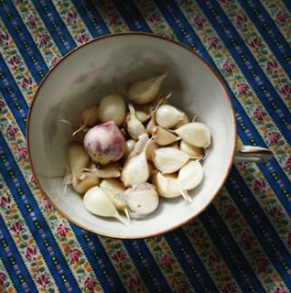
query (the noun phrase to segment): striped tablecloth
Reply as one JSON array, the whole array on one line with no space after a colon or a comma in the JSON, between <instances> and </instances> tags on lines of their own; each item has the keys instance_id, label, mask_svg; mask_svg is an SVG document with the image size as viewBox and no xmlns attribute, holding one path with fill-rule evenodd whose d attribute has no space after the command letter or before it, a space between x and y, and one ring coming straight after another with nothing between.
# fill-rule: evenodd
<instances>
[{"instance_id":1,"label":"striped tablecloth","mask_svg":"<svg viewBox=\"0 0 291 293\"><path fill-rule=\"evenodd\" d=\"M268 292L277 293L290 292L291 284L291 197L290 114L291 102L290 63L291 23L291 0L197 0L157 1L31 0L0 0L0 127L0 292L224 292ZM205 58L221 75L227 84L235 109L238 128L238 144L246 144L266 146L273 152L274 158L266 164L238 164L232 167L229 178L217 198L201 216L180 228L164 235L143 240L131 241L114 240L88 233L72 225L59 215L39 191L29 165L25 137L27 115L34 93L44 76L67 52L95 37L129 30L151 32L177 40L193 49Z\"/></svg>"}]
</instances>

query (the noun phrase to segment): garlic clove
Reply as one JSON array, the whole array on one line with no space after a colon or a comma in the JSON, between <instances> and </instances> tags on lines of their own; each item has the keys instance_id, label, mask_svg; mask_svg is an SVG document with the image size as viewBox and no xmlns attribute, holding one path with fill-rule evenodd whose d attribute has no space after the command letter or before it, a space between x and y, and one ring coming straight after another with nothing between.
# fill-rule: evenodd
<instances>
[{"instance_id":1,"label":"garlic clove","mask_svg":"<svg viewBox=\"0 0 291 293\"><path fill-rule=\"evenodd\" d=\"M155 187L152 184L145 182L136 185L127 190L124 194L125 201L127 205L131 211L140 215L145 215L149 214L153 212L157 209L159 202L159 197Z\"/></svg>"},{"instance_id":2,"label":"garlic clove","mask_svg":"<svg viewBox=\"0 0 291 293\"><path fill-rule=\"evenodd\" d=\"M174 129L177 129L186 124L190 122L189 119L185 113L182 114L184 114L182 118L180 120L177 125L175 125Z\"/></svg>"},{"instance_id":3,"label":"garlic clove","mask_svg":"<svg viewBox=\"0 0 291 293\"><path fill-rule=\"evenodd\" d=\"M74 189L77 193L83 194L88 190L94 186L96 186L98 185L100 181L99 177L95 174L94 174L87 172L83 172L83 171L79 173L74 175L72 179L72 185Z\"/></svg>"},{"instance_id":4,"label":"garlic clove","mask_svg":"<svg viewBox=\"0 0 291 293\"><path fill-rule=\"evenodd\" d=\"M124 158L127 158L133 150L136 143L136 141L132 139L130 139L126 141L126 145Z\"/></svg>"},{"instance_id":5,"label":"garlic clove","mask_svg":"<svg viewBox=\"0 0 291 293\"><path fill-rule=\"evenodd\" d=\"M170 105L161 105L156 111L155 115L156 123L160 126L164 128L172 128L176 126L183 118L185 114L174 107Z\"/></svg>"},{"instance_id":6,"label":"garlic clove","mask_svg":"<svg viewBox=\"0 0 291 293\"><path fill-rule=\"evenodd\" d=\"M121 179L125 186L131 186L147 181L149 177L149 168L146 156L146 152L147 144L151 140L147 137L144 143L144 144L143 148L141 152L139 152L135 149L139 148L138 141L135 147L130 156L126 160L121 173ZM143 136L141 136L141 139L143 139Z\"/></svg>"},{"instance_id":7,"label":"garlic clove","mask_svg":"<svg viewBox=\"0 0 291 293\"><path fill-rule=\"evenodd\" d=\"M118 127L119 126L122 125L123 121L125 120L126 110L125 102L121 96L116 94L111 94L113 95L106 96L101 100L99 108L99 116L101 121L104 122L114 121Z\"/></svg>"},{"instance_id":8,"label":"garlic clove","mask_svg":"<svg viewBox=\"0 0 291 293\"><path fill-rule=\"evenodd\" d=\"M135 145L130 155L131 156L135 156L139 154L145 150L146 145L150 143L150 140L148 134L144 133L145 134L140 135L138 139L138 141L136 141Z\"/></svg>"},{"instance_id":9,"label":"garlic clove","mask_svg":"<svg viewBox=\"0 0 291 293\"><path fill-rule=\"evenodd\" d=\"M209 128L204 124L199 122L190 122L173 131L175 133L189 144L198 147L206 148L210 145L211 141L211 136Z\"/></svg>"},{"instance_id":10,"label":"garlic clove","mask_svg":"<svg viewBox=\"0 0 291 293\"><path fill-rule=\"evenodd\" d=\"M100 184L99 186L102 190L106 192L106 193L111 199L118 210L123 210L126 208L126 204L123 198L123 194L125 191L126 190L122 183L117 179L103 179Z\"/></svg>"},{"instance_id":11,"label":"garlic clove","mask_svg":"<svg viewBox=\"0 0 291 293\"><path fill-rule=\"evenodd\" d=\"M173 143L168 146L179 150L180 150L179 142L177 141Z\"/></svg>"},{"instance_id":12,"label":"garlic clove","mask_svg":"<svg viewBox=\"0 0 291 293\"><path fill-rule=\"evenodd\" d=\"M88 167L87 166L90 164L90 158L89 156L82 145L74 142L72 143L70 143L68 151L68 163L71 174L75 174L81 170Z\"/></svg>"},{"instance_id":13,"label":"garlic clove","mask_svg":"<svg viewBox=\"0 0 291 293\"><path fill-rule=\"evenodd\" d=\"M130 112L126 120L127 126L127 130L129 134L133 139L137 140L140 135L147 132L146 131L144 125L140 122L136 116L134 107L130 104L129 103L129 108Z\"/></svg>"},{"instance_id":14,"label":"garlic clove","mask_svg":"<svg viewBox=\"0 0 291 293\"><path fill-rule=\"evenodd\" d=\"M111 200L107 194L100 187L96 186L91 188L85 193L83 200L84 205L87 210L91 213L98 216L105 217L112 217L117 219L126 225L128 225L128 224L119 214L116 208Z\"/></svg>"},{"instance_id":15,"label":"garlic clove","mask_svg":"<svg viewBox=\"0 0 291 293\"><path fill-rule=\"evenodd\" d=\"M128 90L128 94L130 98L131 101L137 104L147 104L153 101L159 93L162 83L166 77L166 74L151 78L131 84Z\"/></svg>"},{"instance_id":16,"label":"garlic clove","mask_svg":"<svg viewBox=\"0 0 291 293\"><path fill-rule=\"evenodd\" d=\"M158 144L153 140L151 140L148 144L146 151L146 154L147 160L152 161L153 159L153 155L155 150L159 148Z\"/></svg>"},{"instance_id":17,"label":"garlic clove","mask_svg":"<svg viewBox=\"0 0 291 293\"><path fill-rule=\"evenodd\" d=\"M97 105L93 105L84 109L81 113L81 117L82 125L81 127L74 131L73 136L74 136L82 130L83 130L86 128L91 127L97 124L99 119L99 108Z\"/></svg>"},{"instance_id":18,"label":"garlic clove","mask_svg":"<svg viewBox=\"0 0 291 293\"><path fill-rule=\"evenodd\" d=\"M180 139L180 138L175 135L167 130L159 126L155 126L152 132L152 136L154 140L157 144L161 146L165 146L171 144Z\"/></svg>"},{"instance_id":19,"label":"garlic clove","mask_svg":"<svg viewBox=\"0 0 291 293\"><path fill-rule=\"evenodd\" d=\"M120 169L121 169L119 164L117 163L113 163L97 168L94 164L91 168L90 172L93 174L94 174L100 178L116 178L120 177L121 174Z\"/></svg>"},{"instance_id":20,"label":"garlic clove","mask_svg":"<svg viewBox=\"0 0 291 293\"><path fill-rule=\"evenodd\" d=\"M154 115L152 115L152 116L146 127L146 131L148 134L152 134L153 130L156 126Z\"/></svg>"},{"instance_id":21,"label":"garlic clove","mask_svg":"<svg viewBox=\"0 0 291 293\"><path fill-rule=\"evenodd\" d=\"M160 148L154 151L153 160L153 162L157 169L163 173L164 174L177 172L189 159L189 156L185 153L175 148L171 147L163 147L165 148Z\"/></svg>"},{"instance_id":22,"label":"garlic clove","mask_svg":"<svg viewBox=\"0 0 291 293\"><path fill-rule=\"evenodd\" d=\"M176 174L163 174L159 172L154 172L152 177L152 181L155 186L156 186L158 193L161 197L168 198L174 198L182 195L181 194L181 193L178 183Z\"/></svg>"},{"instance_id":23,"label":"garlic clove","mask_svg":"<svg viewBox=\"0 0 291 293\"><path fill-rule=\"evenodd\" d=\"M182 190L191 190L198 186L201 182L203 178L203 168L200 162L196 160L195 161L191 160L180 169L178 176L178 182L181 189Z\"/></svg>"},{"instance_id":24,"label":"garlic clove","mask_svg":"<svg viewBox=\"0 0 291 293\"><path fill-rule=\"evenodd\" d=\"M150 119L152 117L149 114L143 111L136 110L135 113L137 118L140 122L144 123Z\"/></svg>"},{"instance_id":25,"label":"garlic clove","mask_svg":"<svg viewBox=\"0 0 291 293\"><path fill-rule=\"evenodd\" d=\"M201 159L203 158L205 154L204 153L204 149L199 147L197 147L187 143L186 141L182 140L181 141L180 146L180 150L186 153L190 156L191 159Z\"/></svg>"}]
</instances>

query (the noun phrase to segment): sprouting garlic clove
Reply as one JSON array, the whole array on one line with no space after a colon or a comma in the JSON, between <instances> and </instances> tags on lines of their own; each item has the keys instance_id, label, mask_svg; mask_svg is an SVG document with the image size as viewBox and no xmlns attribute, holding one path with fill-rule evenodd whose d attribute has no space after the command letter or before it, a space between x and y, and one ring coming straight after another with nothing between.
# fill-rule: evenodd
<instances>
[{"instance_id":1,"label":"sprouting garlic clove","mask_svg":"<svg viewBox=\"0 0 291 293\"><path fill-rule=\"evenodd\" d=\"M203 168L200 162L196 160L195 161L191 160L181 168L178 174L178 179L179 187L183 190L191 190L198 186L201 182L203 179Z\"/></svg>"},{"instance_id":2,"label":"sprouting garlic clove","mask_svg":"<svg viewBox=\"0 0 291 293\"><path fill-rule=\"evenodd\" d=\"M152 161L153 159L154 151L159 148L158 144L153 140L151 140L148 144L146 151L146 154L147 160Z\"/></svg>"},{"instance_id":3,"label":"sprouting garlic clove","mask_svg":"<svg viewBox=\"0 0 291 293\"><path fill-rule=\"evenodd\" d=\"M163 174L159 172L154 172L152 177L152 181L155 186L156 186L158 193L161 197L168 198L174 198L182 195L181 194L181 193L178 183L176 174Z\"/></svg>"},{"instance_id":4,"label":"sprouting garlic clove","mask_svg":"<svg viewBox=\"0 0 291 293\"><path fill-rule=\"evenodd\" d=\"M144 125L140 122L136 116L134 107L130 104L129 105L129 110L130 112L126 120L127 126L127 130L130 136L135 140L137 140L140 135L147 132L146 131Z\"/></svg>"},{"instance_id":5,"label":"sprouting garlic clove","mask_svg":"<svg viewBox=\"0 0 291 293\"><path fill-rule=\"evenodd\" d=\"M124 194L124 198L127 205L131 211L140 215L147 215L153 212L157 209L159 202L159 197L155 187L151 184L147 182L142 182L126 190Z\"/></svg>"},{"instance_id":6,"label":"sprouting garlic clove","mask_svg":"<svg viewBox=\"0 0 291 293\"><path fill-rule=\"evenodd\" d=\"M184 112L184 114L182 118L174 128L175 129L177 129L186 124L190 122L188 117Z\"/></svg>"},{"instance_id":7,"label":"sprouting garlic clove","mask_svg":"<svg viewBox=\"0 0 291 293\"><path fill-rule=\"evenodd\" d=\"M68 163L71 174L75 174L81 170L85 168L87 168L90 163L90 158L89 156L82 145L74 142L70 143L68 151Z\"/></svg>"},{"instance_id":8,"label":"sprouting garlic clove","mask_svg":"<svg viewBox=\"0 0 291 293\"><path fill-rule=\"evenodd\" d=\"M155 126L152 132L152 136L154 140L157 144L161 146L165 146L173 143L178 140L179 140L179 137L178 137L169 131L159 126Z\"/></svg>"},{"instance_id":9,"label":"sprouting garlic clove","mask_svg":"<svg viewBox=\"0 0 291 293\"><path fill-rule=\"evenodd\" d=\"M117 179L103 179L100 184L99 187L106 192L106 193L111 199L118 210L122 210L126 209L126 204L123 197L123 194L125 191L126 190L122 183Z\"/></svg>"},{"instance_id":10,"label":"sprouting garlic clove","mask_svg":"<svg viewBox=\"0 0 291 293\"><path fill-rule=\"evenodd\" d=\"M130 139L126 141L125 153L124 158L127 158L129 155L133 150L136 143L136 141L132 139Z\"/></svg>"},{"instance_id":11,"label":"sprouting garlic clove","mask_svg":"<svg viewBox=\"0 0 291 293\"><path fill-rule=\"evenodd\" d=\"M95 174L89 172L85 172L83 171L74 175L72 179L72 185L74 189L77 193L83 194L88 190L94 186L96 186L98 185L100 181L99 177Z\"/></svg>"},{"instance_id":12,"label":"sprouting garlic clove","mask_svg":"<svg viewBox=\"0 0 291 293\"><path fill-rule=\"evenodd\" d=\"M149 177L149 168L146 156L146 151L147 145L150 140L149 138L145 136L141 136L141 140L142 139L144 144L141 152L138 152L141 150L135 150L140 148L140 146L137 141L137 143L134 149L130 155L125 162L121 174L121 179L125 186L131 186L147 181Z\"/></svg>"},{"instance_id":13,"label":"sprouting garlic clove","mask_svg":"<svg viewBox=\"0 0 291 293\"><path fill-rule=\"evenodd\" d=\"M136 110L135 113L137 118L140 122L144 123L150 119L152 117L149 114L143 111Z\"/></svg>"},{"instance_id":14,"label":"sprouting garlic clove","mask_svg":"<svg viewBox=\"0 0 291 293\"><path fill-rule=\"evenodd\" d=\"M189 160L189 156L185 153L175 148L169 147L164 147L158 149L154 151L153 162L157 169L163 173L164 174L173 173L177 171Z\"/></svg>"},{"instance_id":15,"label":"sprouting garlic clove","mask_svg":"<svg viewBox=\"0 0 291 293\"><path fill-rule=\"evenodd\" d=\"M121 176L120 165L117 163L112 163L107 165L98 167L98 168L93 164L90 171L93 175L94 174L100 178L117 178Z\"/></svg>"},{"instance_id":16,"label":"sprouting garlic clove","mask_svg":"<svg viewBox=\"0 0 291 293\"><path fill-rule=\"evenodd\" d=\"M186 153L190 156L191 159L202 159L204 156L204 149L199 147L194 146L190 144L183 140L181 140L180 146L180 150Z\"/></svg>"},{"instance_id":17,"label":"sprouting garlic clove","mask_svg":"<svg viewBox=\"0 0 291 293\"><path fill-rule=\"evenodd\" d=\"M156 111L155 115L156 123L160 126L164 128L172 128L176 126L180 121L182 121L185 114L173 106L169 105L161 105Z\"/></svg>"},{"instance_id":18,"label":"sprouting garlic clove","mask_svg":"<svg viewBox=\"0 0 291 293\"><path fill-rule=\"evenodd\" d=\"M199 122L191 122L186 124L175 130L174 129L174 133L175 133L189 144L193 145L193 146L205 148L209 147L211 142L211 136L209 128L204 124Z\"/></svg>"},{"instance_id":19,"label":"sprouting garlic clove","mask_svg":"<svg viewBox=\"0 0 291 293\"><path fill-rule=\"evenodd\" d=\"M113 95L106 96L101 100L99 110L99 116L101 121L104 122L114 121L117 126L123 125L122 124L125 118L126 112L126 108L125 103L123 99L120 95L115 94L111 94Z\"/></svg>"},{"instance_id":20,"label":"sprouting garlic clove","mask_svg":"<svg viewBox=\"0 0 291 293\"><path fill-rule=\"evenodd\" d=\"M162 75L151 78L131 84L128 90L128 94L130 98L131 101L137 104L147 104L153 101L159 93L162 83L166 77L165 73L164 75Z\"/></svg>"},{"instance_id":21,"label":"sprouting garlic clove","mask_svg":"<svg viewBox=\"0 0 291 293\"><path fill-rule=\"evenodd\" d=\"M117 219L126 225L128 225L128 224L119 214L115 206L112 201L106 193L100 187L96 186L91 188L85 193L83 200L84 205L87 210L91 213L98 216L105 217L112 217Z\"/></svg>"}]
</instances>

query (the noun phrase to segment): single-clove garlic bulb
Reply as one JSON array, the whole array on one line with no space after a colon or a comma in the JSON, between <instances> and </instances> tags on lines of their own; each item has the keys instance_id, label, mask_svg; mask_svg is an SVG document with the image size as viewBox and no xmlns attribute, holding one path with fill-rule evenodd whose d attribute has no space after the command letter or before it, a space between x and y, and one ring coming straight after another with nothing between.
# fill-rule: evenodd
<instances>
[{"instance_id":1,"label":"single-clove garlic bulb","mask_svg":"<svg viewBox=\"0 0 291 293\"><path fill-rule=\"evenodd\" d=\"M189 160L189 156L185 153L175 148L171 147L164 147L155 150L153 156L153 162L157 169L160 171L164 174L171 173L173 173L177 171Z\"/></svg>"},{"instance_id":2,"label":"single-clove garlic bulb","mask_svg":"<svg viewBox=\"0 0 291 293\"><path fill-rule=\"evenodd\" d=\"M169 131L159 126L157 126L153 128L152 135L153 138L156 143L161 146L165 146L171 144L180 139L180 138L175 135Z\"/></svg>"},{"instance_id":3,"label":"single-clove garlic bulb","mask_svg":"<svg viewBox=\"0 0 291 293\"><path fill-rule=\"evenodd\" d=\"M100 120L101 122L105 122L114 121L117 126L123 125L122 124L125 118L126 112L126 108L125 103L122 97L116 94L112 94L103 98L100 103L99 110L99 114Z\"/></svg>"},{"instance_id":4,"label":"single-clove garlic bulb","mask_svg":"<svg viewBox=\"0 0 291 293\"><path fill-rule=\"evenodd\" d=\"M140 122L136 116L134 107L130 104L128 104L130 112L126 120L127 124L127 130L129 134L133 139L137 140L140 135L147 132L146 131L145 128L141 121Z\"/></svg>"},{"instance_id":5,"label":"single-clove garlic bulb","mask_svg":"<svg viewBox=\"0 0 291 293\"><path fill-rule=\"evenodd\" d=\"M186 199L187 197L189 198L188 192L186 191L193 189L198 186L201 182L203 178L203 168L201 164L198 160L192 161L194 160L191 160L181 168L178 174L178 184L181 189L182 196L183 195Z\"/></svg>"},{"instance_id":6,"label":"single-clove garlic bulb","mask_svg":"<svg viewBox=\"0 0 291 293\"><path fill-rule=\"evenodd\" d=\"M139 215L147 215L153 212L157 209L159 202L159 197L155 187L151 184L146 182L144 182L133 186L124 193L124 198L127 205L131 211Z\"/></svg>"},{"instance_id":7,"label":"single-clove garlic bulb","mask_svg":"<svg viewBox=\"0 0 291 293\"><path fill-rule=\"evenodd\" d=\"M151 78L131 84L128 90L128 94L130 98L131 101L137 104L147 104L153 101L159 93L162 83L166 77L166 74Z\"/></svg>"},{"instance_id":8,"label":"single-clove garlic bulb","mask_svg":"<svg viewBox=\"0 0 291 293\"><path fill-rule=\"evenodd\" d=\"M98 123L99 115L99 109L97 105L93 105L84 109L81 113L81 116L82 126L73 132L73 136L74 136L81 131L88 127L91 127L97 124Z\"/></svg>"},{"instance_id":9,"label":"single-clove garlic bulb","mask_svg":"<svg viewBox=\"0 0 291 293\"><path fill-rule=\"evenodd\" d=\"M119 214L115 206L112 201L106 193L106 192L101 189L100 187L96 186L88 190L85 194L83 200L84 205L87 210L91 213L98 216L105 217L112 217L117 219L126 225L128 225L128 224Z\"/></svg>"},{"instance_id":10,"label":"single-clove garlic bulb","mask_svg":"<svg viewBox=\"0 0 291 293\"><path fill-rule=\"evenodd\" d=\"M70 143L68 151L68 164L70 171L72 175L76 174L80 171L85 168L87 168L90 163L90 158L82 145L78 143L72 142L74 143Z\"/></svg>"},{"instance_id":11,"label":"single-clove garlic bulb","mask_svg":"<svg viewBox=\"0 0 291 293\"><path fill-rule=\"evenodd\" d=\"M94 174L87 172L82 171L74 175L72 179L72 185L74 189L77 193L83 194L88 190L94 186L96 186L98 185L100 181L99 177L95 174Z\"/></svg>"},{"instance_id":12,"label":"single-clove garlic bulb","mask_svg":"<svg viewBox=\"0 0 291 293\"><path fill-rule=\"evenodd\" d=\"M173 131L175 133L189 144L190 144L197 147L208 148L206 147L210 146L211 140L211 136L209 128L204 124L199 122L190 122Z\"/></svg>"},{"instance_id":13,"label":"single-clove garlic bulb","mask_svg":"<svg viewBox=\"0 0 291 293\"><path fill-rule=\"evenodd\" d=\"M125 141L124 137L119 129L113 121L108 122L97 125L89 130L85 136L84 141L84 146L87 152L93 161L102 165L117 161L122 158L125 152Z\"/></svg>"},{"instance_id":14,"label":"single-clove garlic bulb","mask_svg":"<svg viewBox=\"0 0 291 293\"><path fill-rule=\"evenodd\" d=\"M145 133L144 135L141 135L139 140L136 144L134 149L125 162L121 175L121 179L125 186L131 186L147 181L149 177L149 168L146 156L146 152L147 146L150 140Z\"/></svg>"},{"instance_id":15,"label":"single-clove garlic bulb","mask_svg":"<svg viewBox=\"0 0 291 293\"><path fill-rule=\"evenodd\" d=\"M204 156L204 149L199 147L197 147L187 143L186 141L182 140L181 141L180 146L180 150L186 153L190 156L191 159L202 159Z\"/></svg>"},{"instance_id":16,"label":"single-clove garlic bulb","mask_svg":"<svg viewBox=\"0 0 291 293\"><path fill-rule=\"evenodd\" d=\"M180 196L181 196L181 191L179 187L176 174L163 174L159 172L154 172L152 175L152 181L153 183L156 187L159 195L165 198L174 198Z\"/></svg>"},{"instance_id":17,"label":"single-clove garlic bulb","mask_svg":"<svg viewBox=\"0 0 291 293\"><path fill-rule=\"evenodd\" d=\"M164 128L172 128L176 126L180 121L182 121L185 114L174 107L170 105L161 105L161 106L157 108L155 115L156 123L160 126Z\"/></svg>"}]
</instances>

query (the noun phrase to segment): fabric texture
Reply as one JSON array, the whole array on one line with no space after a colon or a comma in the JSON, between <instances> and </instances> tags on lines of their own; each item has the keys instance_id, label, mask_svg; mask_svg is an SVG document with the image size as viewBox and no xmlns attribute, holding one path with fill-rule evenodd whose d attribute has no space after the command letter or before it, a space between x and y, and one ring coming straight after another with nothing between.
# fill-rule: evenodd
<instances>
[{"instance_id":1,"label":"fabric texture","mask_svg":"<svg viewBox=\"0 0 291 293\"><path fill-rule=\"evenodd\" d=\"M291 84L290 80L291 66L291 2L287 0L178 0L174 1L160 0L133 1L71 0L0 0L0 178L0 292L223 292L263 292L282 293L291 291L291 186L290 182L291 172ZM129 31L141 31L150 32L176 40L191 48L207 60L226 82L235 109L238 131L238 145L248 144L268 147L275 156L266 164L242 163L234 165L224 186L215 200L199 217L171 232L144 240L127 241L110 239L86 232L71 224L56 211L40 192L30 169L25 138L27 114L36 89L47 72L70 50L98 36Z\"/></svg>"}]
</instances>

